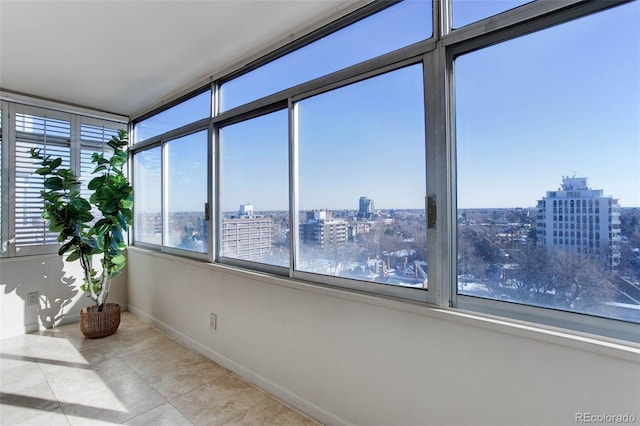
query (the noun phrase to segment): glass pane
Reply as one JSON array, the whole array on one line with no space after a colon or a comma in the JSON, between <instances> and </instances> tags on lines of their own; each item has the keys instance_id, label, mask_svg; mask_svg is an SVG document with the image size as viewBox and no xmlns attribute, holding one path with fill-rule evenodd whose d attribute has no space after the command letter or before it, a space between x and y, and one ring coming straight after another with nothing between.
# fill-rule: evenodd
<instances>
[{"instance_id":1,"label":"glass pane","mask_svg":"<svg viewBox=\"0 0 640 426\"><path fill-rule=\"evenodd\" d=\"M175 106L135 124L134 129L135 143L164 133L182 126L210 116L211 112L211 91L208 90Z\"/></svg>"},{"instance_id":2,"label":"glass pane","mask_svg":"<svg viewBox=\"0 0 640 426\"><path fill-rule=\"evenodd\" d=\"M208 167L207 158L208 134L205 130L170 141L165 144L166 166L165 170L167 185L166 195L167 227L167 238L165 244L171 247L203 253L207 253L208 222L205 218L205 204L207 200L207 186Z\"/></svg>"},{"instance_id":3,"label":"glass pane","mask_svg":"<svg viewBox=\"0 0 640 426\"><path fill-rule=\"evenodd\" d=\"M159 146L135 154L134 159L134 240L147 243L161 245L162 243L161 187L161 150Z\"/></svg>"},{"instance_id":4,"label":"glass pane","mask_svg":"<svg viewBox=\"0 0 640 426\"><path fill-rule=\"evenodd\" d=\"M515 8L524 4L529 3L534 0L493 0L489 1L485 0L453 0L452 5L452 28L458 28Z\"/></svg>"},{"instance_id":5,"label":"glass pane","mask_svg":"<svg viewBox=\"0 0 640 426\"><path fill-rule=\"evenodd\" d=\"M289 266L289 203L288 124L287 111L283 110L226 127L221 130L222 154L221 166L222 180L221 184L223 217L220 255L228 257L287 267Z\"/></svg>"},{"instance_id":6,"label":"glass pane","mask_svg":"<svg viewBox=\"0 0 640 426\"><path fill-rule=\"evenodd\" d=\"M640 322L640 259L637 254L640 243L639 213L640 199L640 78L640 43L636 25L640 16L640 3L635 2L461 56L455 62L458 207L458 293L462 294L548 307Z\"/></svg>"},{"instance_id":7,"label":"glass pane","mask_svg":"<svg viewBox=\"0 0 640 426\"><path fill-rule=\"evenodd\" d=\"M407 0L366 18L286 55L222 85L222 110L227 110L288 88L378 56L428 38L432 36L431 0Z\"/></svg>"},{"instance_id":8,"label":"glass pane","mask_svg":"<svg viewBox=\"0 0 640 426\"><path fill-rule=\"evenodd\" d=\"M415 65L304 100L298 104L299 144L299 195L300 251L296 266L298 270L390 285L409 286L423 289L427 288L427 254L424 202L426 190L425 141L422 66Z\"/></svg>"}]
</instances>

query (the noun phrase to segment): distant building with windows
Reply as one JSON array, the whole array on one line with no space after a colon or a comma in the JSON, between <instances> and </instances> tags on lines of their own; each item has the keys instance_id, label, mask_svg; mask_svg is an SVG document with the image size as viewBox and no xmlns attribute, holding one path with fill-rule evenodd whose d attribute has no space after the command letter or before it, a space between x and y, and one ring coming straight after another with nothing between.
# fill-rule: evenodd
<instances>
[{"instance_id":1,"label":"distant building with windows","mask_svg":"<svg viewBox=\"0 0 640 426\"><path fill-rule=\"evenodd\" d=\"M300 240L302 243L318 245L323 248L328 247L336 247L345 244L348 238L348 230L349 226L346 221L339 219L333 219L330 211L324 210L314 210L306 213L307 221L300 224L299 229Z\"/></svg>"},{"instance_id":2,"label":"distant building with windows","mask_svg":"<svg viewBox=\"0 0 640 426\"><path fill-rule=\"evenodd\" d=\"M253 205L248 204L242 204L237 215L223 219L222 228L222 252L223 256L253 261L263 261L272 255L273 231L273 222L271 218L265 217L258 215L254 215Z\"/></svg>"},{"instance_id":3,"label":"distant building with windows","mask_svg":"<svg viewBox=\"0 0 640 426\"><path fill-rule=\"evenodd\" d=\"M587 178L579 177L563 177L563 182L558 191L547 191L546 196L538 201L537 209L536 233L538 242L548 246L559 247L569 251L595 256L611 268L615 268L619 264L620 256L618 245L620 238L620 214L618 200L603 195L603 190L597 189L592 189L587 186Z\"/></svg>"},{"instance_id":4,"label":"distant building with windows","mask_svg":"<svg viewBox=\"0 0 640 426\"><path fill-rule=\"evenodd\" d=\"M366 197L362 195L359 200L359 205L358 218L366 219L370 219L373 215L375 211L374 204L373 200Z\"/></svg>"}]
</instances>

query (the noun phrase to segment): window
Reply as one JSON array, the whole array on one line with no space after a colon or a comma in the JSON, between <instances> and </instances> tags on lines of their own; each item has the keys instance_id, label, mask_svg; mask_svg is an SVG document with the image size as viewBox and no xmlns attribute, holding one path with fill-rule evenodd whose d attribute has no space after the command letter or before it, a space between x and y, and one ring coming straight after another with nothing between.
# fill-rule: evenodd
<instances>
[{"instance_id":1,"label":"window","mask_svg":"<svg viewBox=\"0 0 640 426\"><path fill-rule=\"evenodd\" d=\"M520 206L534 206L553 186L561 185L555 197L568 197L577 186L589 197L589 211L612 198L602 195L602 189L628 206L640 205L638 157L640 128L638 120L640 84L640 42L634 25L639 5L635 2L467 53L455 58L458 215L465 212L468 205L510 209ZM484 229L480 226L458 225L458 295L500 300L640 322L639 311L628 307L636 303L621 293L617 286L620 274L609 251L621 243L617 238L599 244L606 235L589 233L588 246L596 248L590 257L578 254L565 237L563 247L549 238L536 241L523 234L518 236L524 243L516 245L498 236L507 223L506 218L498 218L494 228ZM581 170L579 177L563 176L564 170ZM473 276L474 287L466 287L463 276ZM463 249L469 245L474 248L469 255ZM602 37L602 28L607 28L608 37ZM611 141L602 150L601 140ZM562 155L578 151L581 155ZM542 156L538 152L555 153Z\"/></svg>"},{"instance_id":2,"label":"window","mask_svg":"<svg viewBox=\"0 0 640 426\"><path fill-rule=\"evenodd\" d=\"M257 69L223 84L222 89L222 110L228 110L243 104L361 62L430 37L432 33L431 1L419 0L412 0L399 3L370 16L264 65Z\"/></svg>"},{"instance_id":3,"label":"window","mask_svg":"<svg viewBox=\"0 0 640 426\"><path fill-rule=\"evenodd\" d=\"M458 28L503 12L533 1L534 0L500 0L484 1L462 0L452 0L452 14L453 20L452 24L453 28Z\"/></svg>"},{"instance_id":4,"label":"window","mask_svg":"<svg viewBox=\"0 0 640 426\"><path fill-rule=\"evenodd\" d=\"M152 148L136 153L134 160L134 174L133 178L134 190L134 240L139 243L144 243L156 245L162 245L162 233L163 229L162 218L162 197L161 193L162 189L161 168L161 148L157 146Z\"/></svg>"},{"instance_id":5,"label":"window","mask_svg":"<svg viewBox=\"0 0 640 426\"><path fill-rule=\"evenodd\" d=\"M290 263L289 252L290 241L289 208L289 172L288 113L285 109L225 127L220 130L221 150L221 205L222 219L220 249L220 256L269 264L288 268Z\"/></svg>"},{"instance_id":6,"label":"window","mask_svg":"<svg viewBox=\"0 0 640 426\"><path fill-rule=\"evenodd\" d=\"M204 118L210 117L211 113L211 90L206 91L183 101L172 107L135 123L134 128L134 142L140 142L159 135L171 130Z\"/></svg>"},{"instance_id":7,"label":"window","mask_svg":"<svg viewBox=\"0 0 640 426\"><path fill-rule=\"evenodd\" d=\"M207 253L208 225L206 204L208 200L207 168L208 142L207 131L205 130L168 141L164 144L166 163L165 171L166 195L164 203L166 212L165 219L167 240L165 246L202 253Z\"/></svg>"},{"instance_id":8,"label":"window","mask_svg":"<svg viewBox=\"0 0 640 426\"><path fill-rule=\"evenodd\" d=\"M40 150L41 154L62 158L62 167L71 168L81 180L81 192L86 186L86 180L93 169L90 164L91 152L104 150L104 143L116 129L126 126L123 122L88 117L84 115L33 106L6 101L2 102L3 112L0 116L0 152L2 164L2 178L0 188L2 210L1 233L1 255L8 257L53 253L57 252L59 246L56 233L49 232L47 222L41 217L44 204L40 194L44 178L34 173L39 164L38 160L31 159L30 152L31 147Z\"/></svg>"},{"instance_id":9,"label":"window","mask_svg":"<svg viewBox=\"0 0 640 426\"><path fill-rule=\"evenodd\" d=\"M446 21L448 9L438 2L411 0L375 3L213 82L201 99L181 97L170 108L138 118L134 158L137 199L135 243L255 270L272 272L314 282L499 315L637 340L629 330L640 321L637 299L625 298L616 287L623 276L640 282L630 243L640 237L632 228L623 226L627 207L640 205L639 177L639 50L636 26L640 2L540 2L521 0L482 2L453 0L453 32ZM183 168L171 158L186 142L180 138L203 131L208 124L218 151L209 150L207 178L195 177L192 185L214 197L208 211L217 219L208 225L217 252L185 251L180 242L190 235L199 238L194 225L185 231L169 223L178 212L175 184ZM209 117L211 94L222 112ZM431 202L428 233L425 203L427 193ZM600 221L617 232L597 231ZM445 25L433 35L432 22Z\"/></svg>"},{"instance_id":10,"label":"window","mask_svg":"<svg viewBox=\"0 0 640 426\"><path fill-rule=\"evenodd\" d=\"M41 217L44 202L39 194L44 181L43 177L33 173L37 167L38 161L30 158L29 149L34 148L39 149L43 155L50 155L54 157L62 157L62 167L71 167L71 119L69 115L43 111L39 114L34 114L16 111L14 125L15 136L14 181L15 194L14 203L14 240L15 254L34 254L46 250L46 246L51 247L49 251L57 250L56 234L49 232L47 223Z\"/></svg>"},{"instance_id":11,"label":"window","mask_svg":"<svg viewBox=\"0 0 640 426\"><path fill-rule=\"evenodd\" d=\"M427 289L426 228L424 205L426 173L425 156L425 134L422 79L422 66L414 65L300 101L297 106L299 165L299 250L296 268L301 271L331 276L343 277L375 283Z\"/></svg>"}]
</instances>

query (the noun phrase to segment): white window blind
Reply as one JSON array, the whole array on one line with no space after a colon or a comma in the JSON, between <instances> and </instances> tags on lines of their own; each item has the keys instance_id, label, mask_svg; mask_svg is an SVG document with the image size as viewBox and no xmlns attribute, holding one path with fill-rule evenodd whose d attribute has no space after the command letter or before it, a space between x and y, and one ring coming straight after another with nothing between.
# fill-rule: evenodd
<instances>
[{"instance_id":1,"label":"white window blind","mask_svg":"<svg viewBox=\"0 0 640 426\"><path fill-rule=\"evenodd\" d=\"M57 244L56 234L48 232L48 225L41 217L44 203L40 195L44 178L33 173L38 165L38 161L30 158L29 149L34 148L40 149L42 154L62 158L62 167L69 167L71 159L71 125L70 121L17 112L15 116L15 155L14 162L15 213L14 218L15 246L18 253L23 247Z\"/></svg>"},{"instance_id":2,"label":"white window blind","mask_svg":"<svg viewBox=\"0 0 640 426\"><path fill-rule=\"evenodd\" d=\"M106 143L114 136L117 136L117 129L106 127L101 125L97 125L82 123L80 127L80 171L79 175L81 182L81 196L89 201L90 193L87 187L92 177L92 173L96 166L92 161L92 157L93 153L102 153L108 159L113 151ZM96 208L92 208L92 214L96 217L98 213Z\"/></svg>"}]
</instances>

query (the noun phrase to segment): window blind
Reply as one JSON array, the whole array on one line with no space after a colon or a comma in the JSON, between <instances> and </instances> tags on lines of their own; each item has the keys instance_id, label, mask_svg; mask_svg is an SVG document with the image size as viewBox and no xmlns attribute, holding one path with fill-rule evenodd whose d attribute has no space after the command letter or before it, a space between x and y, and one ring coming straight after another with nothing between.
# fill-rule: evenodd
<instances>
[{"instance_id":1,"label":"window blind","mask_svg":"<svg viewBox=\"0 0 640 426\"><path fill-rule=\"evenodd\" d=\"M14 161L15 213L15 248L52 244L56 244L56 234L49 232L47 223L41 218L44 202L40 195L44 178L33 173L38 165L38 160L31 159L29 151L32 148L40 149L42 154L62 158L62 167L70 167L71 155L71 125L69 121L22 113L15 113L15 157Z\"/></svg>"}]
</instances>

